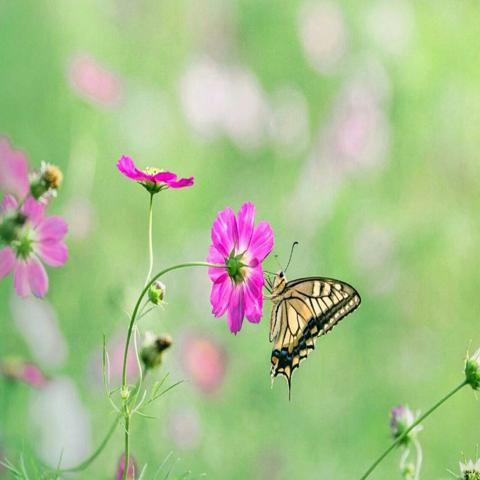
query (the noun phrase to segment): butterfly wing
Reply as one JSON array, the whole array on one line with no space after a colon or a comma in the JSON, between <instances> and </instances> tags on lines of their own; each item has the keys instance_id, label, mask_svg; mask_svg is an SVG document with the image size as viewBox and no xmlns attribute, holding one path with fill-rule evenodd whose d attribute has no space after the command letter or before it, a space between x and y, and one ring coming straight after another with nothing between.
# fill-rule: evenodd
<instances>
[{"instance_id":1,"label":"butterfly wing","mask_svg":"<svg viewBox=\"0 0 480 480\"><path fill-rule=\"evenodd\" d=\"M271 374L273 378L280 374L286 377L290 390L292 373L315 347L316 338L327 333L341 320L359 306L361 299L357 291L351 286L344 282L333 279L318 277L314 277L295 280L288 282L280 300L273 306L270 325L270 341L274 342L271 358Z\"/></svg>"}]
</instances>

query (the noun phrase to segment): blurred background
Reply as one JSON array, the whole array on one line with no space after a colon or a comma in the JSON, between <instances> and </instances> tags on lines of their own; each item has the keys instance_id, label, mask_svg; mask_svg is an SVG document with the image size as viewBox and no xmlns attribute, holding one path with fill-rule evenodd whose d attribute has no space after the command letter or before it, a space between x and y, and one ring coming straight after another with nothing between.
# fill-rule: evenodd
<instances>
[{"instance_id":1,"label":"blurred background","mask_svg":"<svg viewBox=\"0 0 480 480\"><path fill-rule=\"evenodd\" d=\"M27 154L32 168L44 160L61 166L66 180L51 210L68 218L70 259L65 268L49 271L51 287L46 301L16 298L10 277L0 283L0 358L20 358L43 373L32 386L1 378L0 451L14 462L22 451L31 451L50 464L76 465L97 447L114 419L101 382L101 335L107 335L114 384L119 382L121 351L130 312L147 270L147 192L118 173L114 163L125 153L142 166L158 166L196 179L195 187L157 195L154 208L155 270L181 261L206 259L215 214L228 205L236 210L248 199L257 205L257 220L269 220L276 234L275 252L285 265L292 241L299 241L288 278L316 275L331 276L354 284L363 297L361 308L317 344L317 349L294 375L291 403L283 378L270 387L269 303L259 325L246 324L237 337L229 333L224 319L214 319L210 313L208 276L204 269L178 271L165 278L168 304L141 321L141 328L172 335L174 343L157 378L170 373L168 382L185 381L149 410L158 420L134 418L131 450L139 465L147 463L152 474L168 455L175 472L216 479L357 479L389 442L389 408L402 402L423 412L461 380L464 355L469 345L479 346L479 231L480 9L478 2L386 0L336 2L329 0L256 1L252 0L152 0L0 1L0 134ZM474 457L479 440L480 407L471 391L464 390L427 421L420 436L425 456L422 478L451 478L446 469L456 470L462 453ZM111 479L123 448L120 428L100 459L76 479ZM392 453L371 478L398 478L399 451ZM279 269L272 255L265 267Z\"/></svg>"}]
</instances>

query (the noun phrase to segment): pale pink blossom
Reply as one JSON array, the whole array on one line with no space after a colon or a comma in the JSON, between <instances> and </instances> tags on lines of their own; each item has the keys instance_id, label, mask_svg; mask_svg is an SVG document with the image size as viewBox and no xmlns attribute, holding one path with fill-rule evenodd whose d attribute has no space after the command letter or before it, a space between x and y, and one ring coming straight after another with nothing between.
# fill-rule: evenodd
<instances>
[{"instance_id":1,"label":"pale pink blossom","mask_svg":"<svg viewBox=\"0 0 480 480\"><path fill-rule=\"evenodd\" d=\"M27 195L29 191L28 162L25 153L21 151L13 149L8 139L0 136L0 189L3 193L12 194L19 200L23 199Z\"/></svg>"},{"instance_id":2,"label":"pale pink blossom","mask_svg":"<svg viewBox=\"0 0 480 480\"><path fill-rule=\"evenodd\" d=\"M68 251L64 241L68 228L66 223L60 216L44 216L45 205L39 203L29 196L18 211L23 217L22 223L18 227L16 234L16 239L11 242L9 246L0 249L0 280L12 272L15 290L20 297L26 297L31 294L40 297L44 297L48 290L48 277L42 261L52 267L60 267L67 261ZM12 195L6 195L0 206L0 224L5 218L17 215L18 203Z\"/></svg>"},{"instance_id":3,"label":"pale pink blossom","mask_svg":"<svg viewBox=\"0 0 480 480\"><path fill-rule=\"evenodd\" d=\"M122 92L122 85L120 79L113 73L89 55L79 55L74 58L69 69L69 79L72 87L78 95L85 98L90 101L105 106L112 106L119 102Z\"/></svg>"},{"instance_id":4,"label":"pale pink blossom","mask_svg":"<svg viewBox=\"0 0 480 480\"><path fill-rule=\"evenodd\" d=\"M185 340L182 346L182 361L183 367L187 374L198 389L204 393L213 393L219 389L224 381L227 363L227 355L225 349L216 341L206 336L190 334Z\"/></svg>"}]
</instances>

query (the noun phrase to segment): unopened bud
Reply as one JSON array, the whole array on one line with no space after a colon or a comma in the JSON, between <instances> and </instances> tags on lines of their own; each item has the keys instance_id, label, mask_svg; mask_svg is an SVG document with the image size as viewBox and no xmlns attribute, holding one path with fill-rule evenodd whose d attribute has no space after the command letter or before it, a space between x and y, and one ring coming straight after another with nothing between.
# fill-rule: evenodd
<instances>
[{"instance_id":1,"label":"unopened bud","mask_svg":"<svg viewBox=\"0 0 480 480\"><path fill-rule=\"evenodd\" d=\"M31 177L30 190L33 197L38 200L46 194L50 194L55 196L57 191L61 184L63 179L63 175L61 171L57 166L43 162L42 161L41 167L39 172L37 172Z\"/></svg>"},{"instance_id":2,"label":"unopened bud","mask_svg":"<svg viewBox=\"0 0 480 480\"><path fill-rule=\"evenodd\" d=\"M474 390L480 390L480 348L474 354L467 358L464 371L465 373L465 379L466 383L470 385Z\"/></svg>"},{"instance_id":3,"label":"unopened bud","mask_svg":"<svg viewBox=\"0 0 480 480\"><path fill-rule=\"evenodd\" d=\"M172 345L172 339L170 335L157 336L151 332L146 332L140 355L146 370L151 369L159 366L162 362L163 352Z\"/></svg>"},{"instance_id":4,"label":"unopened bud","mask_svg":"<svg viewBox=\"0 0 480 480\"><path fill-rule=\"evenodd\" d=\"M150 287L148 291L149 300L155 305L159 305L163 303L164 301L165 296L166 292L166 286L161 282L157 280Z\"/></svg>"}]
</instances>

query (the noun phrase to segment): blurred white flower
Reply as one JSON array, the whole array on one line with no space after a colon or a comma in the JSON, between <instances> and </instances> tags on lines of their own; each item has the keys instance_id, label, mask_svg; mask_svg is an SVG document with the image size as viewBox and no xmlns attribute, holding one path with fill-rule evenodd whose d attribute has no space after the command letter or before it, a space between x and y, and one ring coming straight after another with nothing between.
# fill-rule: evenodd
<instances>
[{"instance_id":1,"label":"blurred white flower","mask_svg":"<svg viewBox=\"0 0 480 480\"><path fill-rule=\"evenodd\" d=\"M62 366L67 356L68 348L65 340L60 330L57 316L52 306L44 299L39 299L32 297L21 299L12 294L10 305L12 316L19 330L29 347L33 358L43 367L50 368Z\"/></svg>"},{"instance_id":2,"label":"blurred white flower","mask_svg":"<svg viewBox=\"0 0 480 480\"><path fill-rule=\"evenodd\" d=\"M308 145L310 139L308 106L305 98L301 91L289 86L276 89L273 94L270 103L271 113L269 129L270 136L277 151L282 155L293 155L298 154L304 151Z\"/></svg>"},{"instance_id":3,"label":"blurred white flower","mask_svg":"<svg viewBox=\"0 0 480 480\"><path fill-rule=\"evenodd\" d=\"M302 7L299 14L298 25L300 39L302 43L306 57L310 64L322 74L331 74L336 72L347 50L347 45L348 41L346 28L342 12L338 4L328 0L315 1L317 0L308 0Z\"/></svg>"},{"instance_id":4,"label":"blurred white flower","mask_svg":"<svg viewBox=\"0 0 480 480\"><path fill-rule=\"evenodd\" d=\"M333 212L337 195L347 177L365 170L371 172L383 165L387 158L390 134L390 127L385 110L389 92L388 78L380 65L367 59L355 68L354 73L344 86L335 103L329 122L321 128L316 142L301 172L292 196L288 201L286 208L290 208L290 220L295 224L301 225L307 236L312 235L320 226L326 222ZM302 211L302 216L298 215L298 211Z\"/></svg>"},{"instance_id":5,"label":"blurred white flower","mask_svg":"<svg viewBox=\"0 0 480 480\"><path fill-rule=\"evenodd\" d=\"M227 135L239 148L248 150L259 147L264 141L268 120L268 108L264 93L255 75L245 68L237 66L226 66L207 58L203 58L191 63L188 67L180 83L180 89L181 103L186 117L193 129L202 136L210 140L220 135Z\"/></svg>"},{"instance_id":6,"label":"blurred white flower","mask_svg":"<svg viewBox=\"0 0 480 480\"><path fill-rule=\"evenodd\" d=\"M378 98L375 84L367 83L361 78L353 78L344 88L337 101L334 108L332 120L326 132L326 140L329 153L329 160L335 163L336 167L346 172L362 168L378 167L385 161L390 139L390 127L382 103Z\"/></svg>"},{"instance_id":7,"label":"blurred white flower","mask_svg":"<svg viewBox=\"0 0 480 480\"><path fill-rule=\"evenodd\" d=\"M96 216L93 204L86 198L80 197L73 198L65 205L63 214L69 226L69 236L81 241L86 240L94 230L96 221Z\"/></svg>"},{"instance_id":8,"label":"blurred white flower","mask_svg":"<svg viewBox=\"0 0 480 480\"><path fill-rule=\"evenodd\" d=\"M367 11L365 23L368 34L376 46L378 48L388 54L393 55L402 55L408 52L412 46L415 23L414 18L414 11L411 4L406 0L380 0Z\"/></svg>"},{"instance_id":9,"label":"blurred white flower","mask_svg":"<svg viewBox=\"0 0 480 480\"><path fill-rule=\"evenodd\" d=\"M211 59L205 57L191 63L187 68L180 83L180 89L181 103L185 114L193 129L206 138L212 138L218 135L222 128L223 119L229 103L229 94L230 96L228 74L226 68Z\"/></svg>"},{"instance_id":10,"label":"blurred white flower","mask_svg":"<svg viewBox=\"0 0 480 480\"><path fill-rule=\"evenodd\" d=\"M394 254L395 244L392 232L381 225L372 223L356 229L353 246L353 257L356 264L365 276L365 280L371 290L377 294L383 294L392 290L397 283L399 276L399 266Z\"/></svg>"},{"instance_id":11,"label":"blurred white flower","mask_svg":"<svg viewBox=\"0 0 480 480\"><path fill-rule=\"evenodd\" d=\"M117 120L118 133L126 147L126 151L136 152L139 156L144 153L148 154L152 152L158 155L168 146L168 142L173 140L175 126L173 120L172 110L167 95L160 90L153 86L134 85L130 86L129 93L122 105Z\"/></svg>"},{"instance_id":12,"label":"blurred white flower","mask_svg":"<svg viewBox=\"0 0 480 480\"><path fill-rule=\"evenodd\" d=\"M48 464L53 467L58 465L61 458L61 468L67 468L76 465L86 458L91 451L91 427L89 415L80 398L77 388L69 378L62 377L52 380L32 397L30 407L30 415L33 427L36 433L36 447L41 458Z\"/></svg>"},{"instance_id":13,"label":"blurred white flower","mask_svg":"<svg viewBox=\"0 0 480 480\"><path fill-rule=\"evenodd\" d=\"M201 427L199 415L196 411L190 408L182 408L176 410L170 414L167 420L167 430L170 438L178 449L189 450L195 449L199 444L201 439Z\"/></svg>"}]
</instances>

